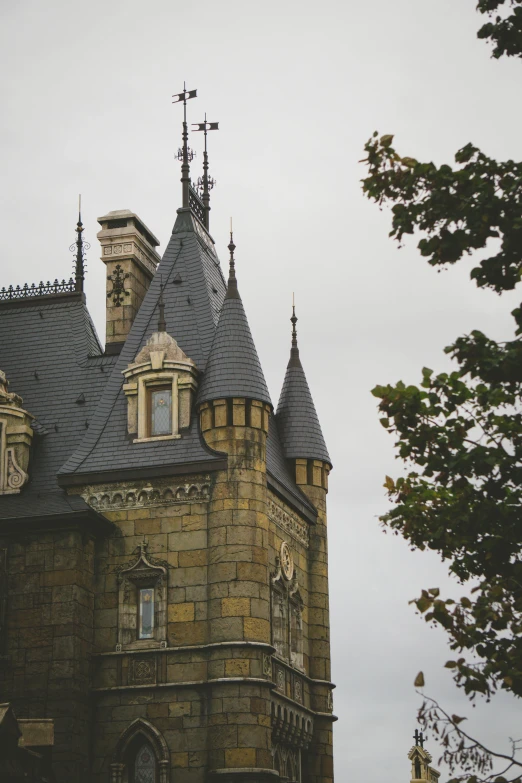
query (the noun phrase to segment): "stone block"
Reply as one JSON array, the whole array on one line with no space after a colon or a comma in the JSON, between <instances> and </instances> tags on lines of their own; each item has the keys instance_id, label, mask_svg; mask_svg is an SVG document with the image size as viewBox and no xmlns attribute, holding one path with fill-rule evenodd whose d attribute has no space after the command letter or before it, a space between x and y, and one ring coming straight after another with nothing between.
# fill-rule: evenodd
<instances>
[{"instance_id":1,"label":"stone block","mask_svg":"<svg viewBox=\"0 0 522 783\"><path fill-rule=\"evenodd\" d=\"M169 534L169 550L174 550L179 552L183 550L200 550L206 548L207 543L205 530L195 530L193 531L183 532Z\"/></svg>"},{"instance_id":2,"label":"stone block","mask_svg":"<svg viewBox=\"0 0 522 783\"><path fill-rule=\"evenodd\" d=\"M208 567L208 579L209 583L222 582L228 582L236 578L237 574L236 562L224 562L222 563L211 563Z\"/></svg>"},{"instance_id":3,"label":"stone block","mask_svg":"<svg viewBox=\"0 0 522 783\"><path fill-rule=\"evenodd\" d=\"M234 641L243 639L243 618L239 617L231 617L227 618L215 619L210 621L210 629L211 637L210 641L214 642L230 640Z\"/></svg>"},{"instance_id":4,"label":"stone block","mask_svg":"<svg viewBox=\"0 0 522 783\"><path fill-rule=\"evenodd\" d=\"M266 584L268 583L268 571L266 567L256 563L242 562L237 563L237 575L239 580L244 580L256 582L260 582Z\"/></svg>"},{"instance_id":5,"label":"stone block","mask_svg":"<svg viewBox=\"0 0 522 783\"><path fill-rule=\"evenodd\" d=\"M207 642L207 626L205 621L195 622L184 622L168 623L168 631L169 641L172 646L177 646L203 644Z\"/></svg>"},{"instance_id":6,"label":"stone block","mask_svg":"<svg viewBox=\"0 0 522 783\"><path fill-rule=\"evenodd\" d=\"M169 605L168 610L168 619L169 623L177 623L193 621L195 614L194 603L186 603Z\"/></svg>"},{"instance_id":7,"label":"stone block","mask_svg":"<svg viewBox=\"0 0 522 783\"><path fill-rule=\"evenodd\" d=\"M188 701L184 701L182 702L177 702L173 704L169 705L169 717L182 717L191 715L191 708L192 702Z\"/></svg>"},{"instance_id":8,"label":"stone block","mask_svg":"<svg viewBox=\"0 0 522 783\"><path fill-rule=\"evenodd\" d=\"M180 567L205 566L207 563L207 549L202 549L198 550L196 549L189 551L180 551L178 555Z\"/></svg>"},{"instance_id":9,"label":"stone block","mask_svg":"<svg viewBox=\"0 0 522 783\"><path fill-rule=\"evenodd\" d=\"M178 752L171 754L171 765L173 769L187 768L189 765L189 756L188 752Z\"/></svg>"},{"instance_id":10,"label":"stone block","mask_svg":"<svg viewBox=\"0 0 522 783\"><path fill-rule=\"evenodd\" d=\"M225 749L225 766L228 768L253 767L257 767L256 756L256 749L252 747L242 747L244 748Z\"/></svg>"},{"instance_id":11,"label":"stone block","mask_svg":"<svg viewBox=\"0 0 522 783\"><path fill-rule=\"evenodd\" d=\"M266 728L259 726L238 726L238 746L245 746L254 745L259 749L269 749L270 745L270 735Z\"/></svg>"},{"instance_id":12,"label":"stone block","mask_svg":"<svg viewBox=\"0 0 522 783\"><path fill-rule=\"evenodd\" d=\"M221 613L223 617L250 616L250 599L237 597L238 598L223 598L221 601Z\"/></svg>"},{"instance_id":13,"label":"stone block","mask_svg":"<svg viewBox=\"0 0 522 783\"><path fill-rule=\"evenodd\" d=\"M244 617L243 621L244 627L244 638L248 640L258 641L270 643L270 624L268 621L258 618Z\"/></svg>"},{"instance_id":14,"label":"stone block","mask_svg":"<svg viewBox=\"0 0 522 783\"><path fill-rule=\"evenodd\" d=\"M218 725L213 728L210 734L210 746L212 749L225 748L233 748L237 747L237 726L233 724L231 725Z\"/></svg>"},{"instance_id":15,"label":"stone block","mask_svg":"<svg viewBox=\"0 0 522 783\"><path fill-rule=\"evenodd\" d=\"M225 676L229 677L246 676L250 676L250 661L246 659L230 659L225 661Z\"/></svg>"}]
</instances>

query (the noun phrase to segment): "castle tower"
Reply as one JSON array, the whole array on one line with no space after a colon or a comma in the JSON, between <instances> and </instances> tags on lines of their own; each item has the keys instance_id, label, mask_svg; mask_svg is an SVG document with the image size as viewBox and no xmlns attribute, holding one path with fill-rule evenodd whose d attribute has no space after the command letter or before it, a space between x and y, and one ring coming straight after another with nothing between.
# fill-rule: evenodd
<instances>
[{"instance_id":1,"label":"castle tower","mask_svg":"<svg viewBox=\"0 0 522 783\"><path fill-rule=\"evenodd\" d=\"M127 271L113 267L107 324L123 320L122 328L110 327L105 352L95 335L81 290L27 290L24 304L0 301L0 356L14 392L23 396L27 432L15 453L24 475L18 491L7 494L0 479L0 626L6 654L1 693L19 718L53 723L53 747L45 751L59 783L332 783L332 686L330 678L326 520L327 479L331 464L297 348L295 320L291 356L276 416L272 404L236 280L234 245L231 235L228 281L223 276L208 224L209 210L190 183L187 113L183 116L182 202L157 272L154 237L132 211L111 212L102 219L103 260L124 254L123 242L134 241ZM24 350L9 338L23 322ZM9 418L6 439L0 441L0 461L11 447ZM11 395L9 416L21 406L20 397ZM184 104L196 94L185 90L178 97ZM142 273L144 246L147 251L146 277ZM118 316L126 301L132 309Z\"/></svg>"}]
</instances>

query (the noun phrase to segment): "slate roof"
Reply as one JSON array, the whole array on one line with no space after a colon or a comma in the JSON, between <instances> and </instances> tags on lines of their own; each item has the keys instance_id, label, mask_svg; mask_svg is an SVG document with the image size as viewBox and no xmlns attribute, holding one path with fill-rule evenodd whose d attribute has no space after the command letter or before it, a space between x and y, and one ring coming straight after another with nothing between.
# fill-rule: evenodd
<instances>
[{"instance_id":1,"label":"slate roof","mask_svg":"<svg viewBox=\"0 0 522 783\"><path fill-rule=\"evenodd\" d=\"M313 400L300 359L296 339L291 349L291 353L276 413L276 419L284 454L287 459L303 458L322 460L332 465L326 446Z\"/></svg>"},{"instance_id":2,"label":"slate roof","mask_svg":"<svg viewBox=\"0 0 522 783\"><path fill-rule=\"evenodd\" d=\"M198 403L217 399L239 397L257 400L271 405L271 400L240 295L238 291L234 268L233 257L227 290L208 361L198 395Z\"/></svg>"},{"instance_id":3,"label":"slate roof","mask_svg":"<svg viewBox=\"0 0 522 783\"><path fill-rule=\"evenodd\" d=\"M6 374L10 390L22 396L24 408L37 418L33 424L34 433L29 468L29 481L20 494L0 497L0 519L65 514L89 509L80 497L69 496L57 485L56 474L62 464L82 440L109 376L115 357L104 357L82 293L68 293L0 303L0 367ZM82 402L76 402L83 395Z\"/></svg>"},{"instance_id":4,"label":"slate roof","mask_svg":"<svg viewBox=\"0 0 522 783\"><path fill-rule=\"evenodd\" d=\"M173 467L188 472L199 464L222 460L223 456L207 447L200 434L197 417L194 416L189 430L178 440L158 442L133 443L127 432L127 403L122 387L124 379L122 372L133 360L153 332L157 330L160 289L163 285L166 328L189 358L193 360L200 371L205 369L225 292L225 283L211 237L188 209L180 209L178 213L171 238L113 370L90 427L82 442L59 471L60 482L66 483L90 474L105 473L107 481L139 469L172 471Z\"/></svg>"},{"instance_id":5,"label":"slate roof","mask_svg":"<svg viewBox=\"0 0 522 783\"><path fill-rule=\"evenodd\" d=\"M222 467L224 456L205 446L195 413L188 433L178 440L156 443L132 444L126 427L127 403L122 391L123 371L157 328L159 292L163 285L167 329L203 375L202 390L207 382L217 394L248 397L271 402L239 294L224 301L226 286L211 237L189 210L179 210L171 239L120 355L104 355L81 293L72 293L42 296L0 303L0 366L10 382L10 390L22 396L24 408L34 415L29 481L20 494L0 497L0 520L67 515L90 510L81 497L67 494L57 482L84 483L90 474L104 473L104 480L118 480L142 467L164 473L188 471L204 462L210 467ZM314 522L315 508L296 485L288 469L275 420L271 415L267 446L267 469L269 486ZM223 375L217 372L220 361L229 369Z\"/></svg>"}]
</instances>

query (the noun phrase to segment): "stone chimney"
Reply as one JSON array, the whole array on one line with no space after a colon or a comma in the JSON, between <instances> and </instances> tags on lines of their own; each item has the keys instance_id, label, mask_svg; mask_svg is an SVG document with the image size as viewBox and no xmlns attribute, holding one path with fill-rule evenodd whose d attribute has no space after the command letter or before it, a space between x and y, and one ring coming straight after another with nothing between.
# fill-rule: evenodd
<instances>
[{"instance_id":1,"label":"stone chimney","mask_svg":"<svg viewBox=\"0 0 522 783\"><path fill-rule=\"evenodd\" d=\"M160 260L155 248L159 245L159 241L136 214L128 210L117 210L97 219L102 228L97 235L101 245L102 253L101 257L107 268L106 333L105 353L119 353L124 343Z\"/></svg>"}]
</instances>

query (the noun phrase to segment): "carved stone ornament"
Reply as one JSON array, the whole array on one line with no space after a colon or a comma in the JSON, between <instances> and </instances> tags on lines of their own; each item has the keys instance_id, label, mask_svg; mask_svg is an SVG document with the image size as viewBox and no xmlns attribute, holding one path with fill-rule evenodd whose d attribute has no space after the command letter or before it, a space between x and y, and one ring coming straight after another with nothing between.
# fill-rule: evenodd
<instances>
[{"instance_id":1,"label":"carved stone ornament","mask_svg":"<svg viewBox=\"0 0 522 783\"><path fill-rule=\"evenodd\" d=\"M135 442L151 439L149 416L148 394L155 387L170 388L172 392L172 424L170 434L154 437L154 439L176 438L180 437L180 431L189 427L193 402L197 388L197 370L195 364L178 345L175 339L165 331L157 331L152 334L144 347L140 350L135 359L123 372L125 379L123 388L128 404L127 428L130 435L136 435Z\"/></svg>"},{"instance_id":2,"label":"carved stone ornament","mask_svg":"<svg viewBox=\"0 0 522 783\"><path fill-rule=\"evenodd\" d=\"M294 563L292 554L288 545L286 542L282 542L280 549L280 555L281 569L284 576L288 581L292 580L294 573Z\"/></svg>"},{"instance_id":3,"label":"carved stone ornament","mask_svg":"<svg viewBox=\"0 0 522 783\"><path fill-rule=\"evenodd\" d=\"M112 484L87 486L81 490L81 494L85 501L93 508L101 510L131 509L148 507L167 506L176 504L209 502L211 478L209 474L202 476L195 477L188 476L182 481L176 482L171 479L156 479L153 485L146 481L138 482L122 482L117 485Z\"/></svg>"},{"instance_id":4,"label":"carved stone ornament","mask_svg":"<svg viewBox=\"0 0 522 783\"><path fill-rule=\"evenodd\" d=\"M0 370L0 495L19 493L28 480L28 470L30 450L33 434L31 423L34 417L22 408L22 399L19 395L8 392L8 384L5 374Z\"/></svg>"},{"instance_id":5,"label":"carved stone ornament","mask_svg":"<svg viewBox=\"0 0 522 783\"><path fill-rule=\"evenodd\" d=\"M282 508L270 497L267 506L268 516L279 528L303 546L309 548L309 531L308 524L304 522L294 513Z\"/></svg>"},{"instance_id":6,"label":"carved stone ornament","mask_svg":"<svg viewBox=\"0 0 522 783\"><path fill-rule=\"evenodd\" d=\"M143 658L135 656L130 656L129 667L129 684L133 685L152 684L156 683L156 662L154 654L149 654L147 658Z\"/></svg>"},{"instance_id":7,"label":"carved stone ornament","mask_svg":"<svg viewBox=\"0 0 522 783\"><path fill-rule=\"evenodd\" d=\"M270 655L264 654L263 655L263 674L268 677L272 677L272 659Z\"/></svg>"}]
</instances>

